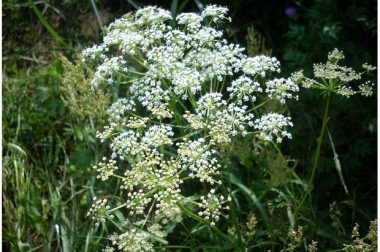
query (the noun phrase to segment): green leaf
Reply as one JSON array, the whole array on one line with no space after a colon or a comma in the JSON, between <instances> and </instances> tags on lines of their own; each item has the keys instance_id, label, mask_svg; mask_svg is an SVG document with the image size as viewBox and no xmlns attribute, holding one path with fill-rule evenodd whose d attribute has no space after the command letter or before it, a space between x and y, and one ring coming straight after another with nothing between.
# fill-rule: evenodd
<instances>
[{"instance_id":1,"label":"green leaf","mask_svg":"<svg viewBox=\"0 0 380 252\"><path fill-rule=\"evenodd\" d=\"M77 150L72 154L71 159L72 164L73 164L81 169L85 169L90 166L91 163L94 158L94 154L88 149L85 148L81 148Z\"/></svg>"}]
</instances>

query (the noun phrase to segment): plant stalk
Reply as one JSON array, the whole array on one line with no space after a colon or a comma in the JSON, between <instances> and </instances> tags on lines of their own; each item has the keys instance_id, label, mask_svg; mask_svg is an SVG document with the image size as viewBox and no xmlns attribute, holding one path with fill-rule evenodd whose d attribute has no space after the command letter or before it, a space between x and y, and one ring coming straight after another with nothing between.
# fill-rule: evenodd
<instances>
[{"instance_id":1,"label":"plant stalk","mask_svg":"<svg viewBox=\"0 0 380 252\"><path fill-rule=\"evenodd\" d=\"M327 97L324 114L323 121L320 133L320 135L317 140L317 147L315 153L313 165L312 169L311 174L308 181L310 188L313 184L314 177L318 166L320 155L321 148L323 140L323 139L327 126L328 119L331 100L331 95L330 93ZM311 189L309 189L309 191L310 193Z\"/></svg>"},{"instance_id":2,"label":"plant stalk","mask_svg":"<svg viewBox=\"0 0 380 252\"><path fill-rule=\"evenodd\" d=\"M321 129L320 134L317 140L317 147L315 151L314 159L312 168L308 181L308 188L302 198L301 203L300 203L295 211L294 216L295 221L296 219L300 209L303 205L306 199L310 194L312 190L313 186L313 182L316 171L319 161L321 148L323 140L324 135L327 127L328 117L330 108L331 100L331 94L328 94L324 112L323 120Z\"/></svg>"}]
</instances>

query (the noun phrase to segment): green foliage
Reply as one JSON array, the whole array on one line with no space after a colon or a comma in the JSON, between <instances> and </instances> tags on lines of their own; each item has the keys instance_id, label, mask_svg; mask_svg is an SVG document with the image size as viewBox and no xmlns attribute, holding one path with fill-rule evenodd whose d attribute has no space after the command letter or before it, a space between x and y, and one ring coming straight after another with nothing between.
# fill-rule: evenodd
<instances>
[{"instance_id":1,"label":"green foliage","mask_svg":"<svg viewBox=\"0 0 380 252\"><path fill-rule=\"evenodd\" d=\"M293 6L297 8L297 15L289 20L289 29L285 34L284 59L289 62L288 67L311 66L311 63L323 60L322 56L338 45L342 49L348 54L355 66L369 60L370 56L364 47L371 43L371 39L375 36L376 19L373 14L372 1L353 2L347 3L332 0L324 1L304 1L294 1ZM355 38L352 34L360 31L361 37ZM357 51L366 52L358 56ZM318 51L309 49L318 47Z\"/></svg>"},{"instance_id":2,"label":"green foliage","mask_svg":"<svg viewBox=\"0 0 380 252\"><path fill-rule=\"evenodd\" d=\"M80 119L69 113L60 98L60 86L63 70L60 61L56 60L49 66L15 71L12 67L12 62L6 62L3 78L3 197L4 206L3 219L3 246L8 250L17 251L48 250L59 249L63 251L91 251L103 240L96 238L102 235L98 228L94 229L93 225L83 215L88 209L88 199L94 186L95 177L90 166L97 157L103 150L98 146L94 137L96 131L88 119ZM85 243L81 242L86 239Z\"/></svg>"},{"instance_id":3,"label":"green foliage","mask_svg":"<svg viewBox=\"0 0 380 252\"><path fill-rule=\"evenodd\" d=\"M72 114L81 118L85 118L89 116L100 119L104 118L109 102L109 95L105 94L102 90L91 90L90 83L92 72L87 68L79 57L74 64L72 63L62 56L61 58L64 73L63 75L62 84L60 88L63 103L69 108Z\"/></svg>"}]
</instances>

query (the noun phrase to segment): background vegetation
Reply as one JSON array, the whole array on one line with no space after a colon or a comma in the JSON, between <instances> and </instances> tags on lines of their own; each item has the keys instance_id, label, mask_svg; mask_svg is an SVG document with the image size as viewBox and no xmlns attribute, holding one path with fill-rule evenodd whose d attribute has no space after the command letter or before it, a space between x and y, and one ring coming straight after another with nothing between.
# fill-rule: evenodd
<instances>
[{"instance_id":1,"label":"background vegetation","mask_svg":"<svg viewBox=\"0 0 380 252\"><path fill-rule=\"evenodd\" d=\"M108 227L95 227L85 215L91 205L91 199L96 193L109 190L109 186L96 182L93 166L107 150L95 139L95 132L102 127L104 115L97 113L81 113L70 107L63 85L63 78L72 72L62 63L61 54L73 61L80 50L101 39L101 27L127 12L148 4L161 6L177 13L184 11L198 11L207 4L214 3L229 6L232 19L226 30L229 40L246 46L251 55L262 53L274 55L282 62L284 77L301 68L309 75L314 62L325 61L327 52L337 47L346 54L345 63L358 70L364 61L376 66L377 2L373 0L348 1L295 1L287 0L256 1L252 0L222 1L144 1L140 0L118 1L93 1L63 0L26 1L4 0L3 5L3 202L3 251L99 251L107 242L104 237ZM294 223L303 227L303 239L297 251L304 251L311 240L316 240L320 251L340 251L344 244L351 244L351 230L358 222L360 234L366 235L370 220L376 219L377 149L377 124L376 95L370 98L353 97L349 99L336 97L333 102L328 128L342 167L342 171L348 190L346 194L334 164L332 146L327 136L323 142L320 162L315 179L315 186L311 196L299 211ZM272 146L264 146L251 141L239 141L228 151L235 176L229 180L239 202L239 215L242 225L253 212L256 216L255 235L247 239L249 251L278 251L289 246L292 241L288 236L290 218L286 209L298 207L304 187L303 180L309 172L323 113L323 99L315 91L302 90L299 101L287 104L294 121L293 140L285 142L280 146L287 163ZM217 238L201 231L194 239L184 241L195 248L211 251L219 249L205 246L218 244ZM179 232L172 242L178 245L186 235ZM197 228L195 222L188 228ZM294 179L296 173L302 179Z\"/></svg>"}]
</instances>

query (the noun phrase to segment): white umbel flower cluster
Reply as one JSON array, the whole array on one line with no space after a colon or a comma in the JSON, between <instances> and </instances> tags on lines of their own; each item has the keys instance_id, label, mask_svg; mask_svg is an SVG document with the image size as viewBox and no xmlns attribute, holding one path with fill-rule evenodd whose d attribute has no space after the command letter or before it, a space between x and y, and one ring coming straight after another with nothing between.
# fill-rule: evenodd
<instances>
[{"instance_id":1,"label":"white umbel flower cluster","mask_svg":"<svg viewBox=\"0 0 380 252\"><path fill-rule=\"evenodd\" d=\"M107 158L105 157L103 157L103 161L98 164L98 165L93 167L99 174L97 177L97 178L102 180L103 181L109 180L107 179L114 174L114 173L118 168L116 164L116 160L112 160L112 159L107 162Z\"/></svg>"},{"instance_id":2,"label":"white umbel flower cluster","mask_svg":"<svg viewBox=\"0 0 380 252\"><path fill-rule=\"evenodd\" d=\"M262 88L261 88L259 83L254 81L250 78L246 76L242 76L232 82L230 87L227 87L227 91L231 92L230 96L235 98L237 102L240 106L243 102L249 102L247 101L255 102L256 98L255 93L260 92L262 92Z\"/></svg>"},{"instance_id":3,"label":"white umbel flower cluster","mask_svg":"<svg viewBox=\"0 0 380 252\"><path fill-rule=\"evenodd\" d=\"M301 70L291 77L296 83L301 83L303 87L321 90L323 94L329 94L334 93L348 98L356 94L360 94L367 97L372 95L374 91L372 91L374 84L368 81L361 84L355 89L351 84L353 82L359 82L364 74L375 70L377 68L366 63L362 65L364 72L358 72L351 68L340 64L341 60L345 58L343 52L335 49L328 54L328 59L326 63L319 63L314 65L314 79L305 77Z\"/></svg>"},{"instance_id":4,"label":"white umbel flower cluster","mask_svg":"<svg viewBox=\"0 0 380 252\"><path fill-rule=\"evenodd\" d=\"M255 128L261 131L261 135L265 140L270 141L276 140L279 143L281 143L283 138L287 137L287 138L291 139L291 134L284 130L282 129L288 126L293 126L292 122L290 121L290 117L286 117L280 114L274 113L270 113L268 114L263 116L259 119L255 119Z\"/></svg>"},{"instance_id":5,"label":"white umbel flower cluster","mask_svg":"<svg viewBox=\"0 0 380 252\"><path fill-rule=\"evenodd\" d=\"M215 222L217 222L220 218L222 208L223 209L229 210L229 206L224 205L232 199L229 196L227 199L222 195L218 197L215 193L215 189L211 189L207 196L201 196L201 201L199 204L200 208L201 206L202 211L198 212L199 216L204 216L205 220L210 221L210 226L215 226Z\"/></svg>"},{"instance_id":6,"label":"white umbel flower cluster","mask_svg":"<svg viewBox=\"0 0 380 252\"><path fill-rule=\"evenodd\" d=\"M127 252L131 252L142 251L146 252L150 251L154 251L152 242L150 237L149 234L141 230L139 230L135 228L132 228L126 232L122 234L115 234L111 235L110 239L113 245L117 247L119 251Z\"/></svg>"},{"instance_id":7,"label":"white umbel flower cluster","mask_svg":"<svg viewBox=\"0 0 380 252\"><path fill-rule=\"evenodd\" d=\"M299 91L299 88L291 78L285 79L286 78L281 78L279 79L274 79L266 83L266 93L267 91L269 97L278 100L282 103L285 103L286 99L290 99L293 98L297 100L298 100L298 95L294 95Z\"/></svg>"},{"instance_id":8,"label":"white umbel flower cluster","mask_svg":"<svg viewBox=\"0 0 380 252\"><path fill-rule=\"evenodd\" d=\"M182 201L195 203L188 196L182 195L181 185L190 179L196 188L200 183L211 191L194 204L199 207L199 216L214 226L227 209L225 205L230 199L216 193L222 182L221 148L229 144L233 138L240 136L265 135L265 140L280 142L283 137L291 138L286 128L291 125L289 118L274 113L255 120L262 112L262 107L270 100L278 100L283 103L288 99L297 97L298 88L291 79L269 79L280 71L280 63L276 58L265 56L248 57L240 46L223 39L223 32L215 25L230 20L225 7L209 5L199 15L195 13L181 13L174 19L169 11L150 6L126 15L110 24L101 43L83 51L84 58L96 66L94 78L92 82L93 88L116 86L122 90L108 110L108 123L103 132L98 132L97 137L110 143L112 161L105 160L96 167L100 179L105 180L112 176L121 179L121 197L113 202L115 208L103 211L105 218L116 210L121 214L126 212L133 223L122 235L115 234L111 239L115 247L122 251L150 251L152 247L151 232L162 237L166 236L165 226L181 221L181 208L176 205ZM107 208L102 200L99 209ZM122 162L117 168L116 161Z\"/></svg>"},{"instance_id":9,"label":"white umbel flower cluster","mask_svg":"<svg viewBox=\"0 0 380 252\"><path fill-rule=\"evenodd\" d=\"M110 206L106 203L108 203L108 200L106 199L97 199L95 196L93 199L93 203L90 209L87 214L87 216L92 218L96 225L100 225L98 224L103 223L106 221L106 218L110 218L111 220L114 216L113 215L108 213L109 209L110 211Z\"/></svg>"}]
</instances>

